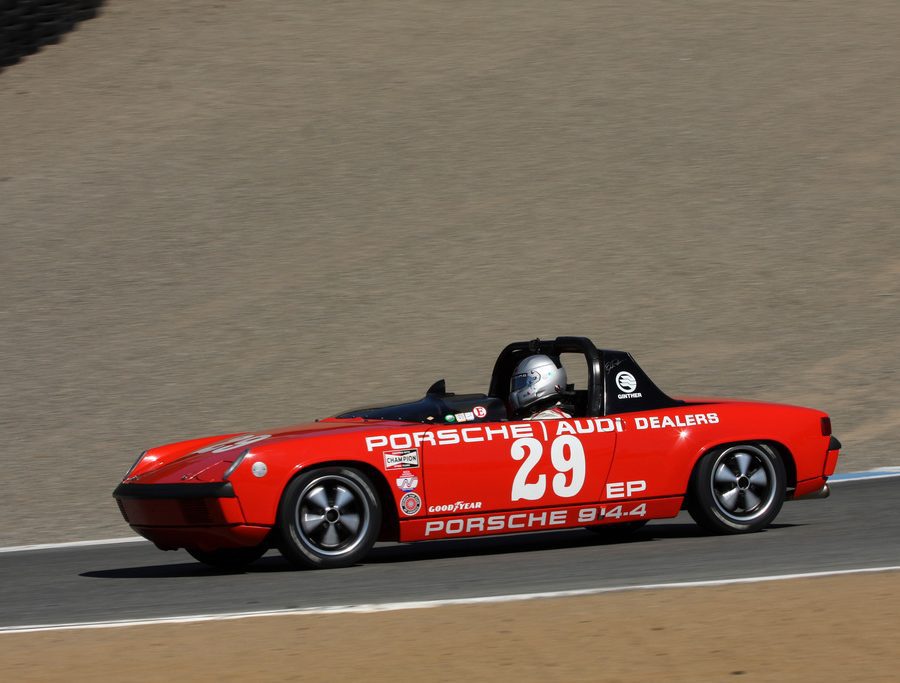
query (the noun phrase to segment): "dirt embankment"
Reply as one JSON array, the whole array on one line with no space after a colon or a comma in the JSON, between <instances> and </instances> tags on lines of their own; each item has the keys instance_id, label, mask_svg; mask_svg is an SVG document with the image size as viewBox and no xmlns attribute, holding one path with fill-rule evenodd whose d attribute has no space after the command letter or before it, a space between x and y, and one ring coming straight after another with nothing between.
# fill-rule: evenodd
<instances>
[{"instance_id":1,"label":"dirt embankment","mask_svg":"<svg viewBox=\"0 0 900 683\"><path fill-rule=\"evenodd\" d=\"M174 625L0 636L0 666L11 681L99 680L110 676L133 681L168 681L176 671L179 679L197 681L359 679L388 682L408 677L431 681L813 681L896 681L900 658L896 643L897 612L900 607L900 572L710 588L676 589L490 605L450 607L371 614L263 618L210 624Z\"/></svg>"},{"instance_id":2,"label":"dirt embankment","mask_svg":"<svg viewBox=\"0 0 900 683\"><path fill-rule=\"evenodd\" d=\"M140 451L151 445L197 435L293 423L382 398L416 395L442 375L456 391L485 388L494 356L510 339L584 333L603 345L631 350L663 388L677 393L741 395L813 405L831 411L851 469L897 463L900 216L900 5L893 0L858 3L573 3L309 2L260 0L250 3L115 0L63 41L0 73L0 457L0 545L124 534L109 491Z\"/></svg>"}]
</instances>

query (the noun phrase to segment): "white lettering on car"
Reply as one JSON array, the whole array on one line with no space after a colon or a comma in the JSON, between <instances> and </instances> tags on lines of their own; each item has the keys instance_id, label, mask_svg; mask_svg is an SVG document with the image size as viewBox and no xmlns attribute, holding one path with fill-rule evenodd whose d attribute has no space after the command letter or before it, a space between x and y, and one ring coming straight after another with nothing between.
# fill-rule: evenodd
<instances>
[{"instance_id":1,"label":"white lettering on car","mask_svg":"<svg viewBox=\"0 0 900 683\"><path fill-rule=\"evenodd\" d=\"M533 422L470 425L459 429L449 428L369 435L365 437L366 448L369 452L385 448L395 449L416 448L426 444L430 446L447 446L465 443L477 443L501 440L534 438L555 431L555 437L614 432L626 432L629 423L625 417L602 417L547 421L540 421L536 428ZM716 412L679 415L641 416L632 419L635 430L677 428L719 424L720 418ZM214 449L229 449L241 444L234 441L206 447L201 453ZM240 439L260 440L269 437L249 435Z\"/></svg>"},{"instance_id":2,"label":"white lettering on car","mask_svg":"<svg viewBox=\"0 0 900 683\"><path fill-rule=\"evenodd\" d=\"M388 440L386 436L382 435L377 435L373 436L366 436L366 446L368 451L372 451L378 448L386 447L388 444Z\"/></svg>"},{"instance_id":3,"label":"white lettering on car","mask_svg":"<svg viewBox=\"0 0 900 683\"><path fill-rule=\"evenodd\" d=\"M479 442L484 441L483 430L476 427L468 427L461 430L462 438L464 442Z\"/></svg>"},{"instance_id":4,"label":"white lettering on car","mask_svg":"<svg viewBox=\"0 0 900 683\"><path fill-rule=\"evenodd\" d=\"M578 524L583 525L601 523L605 520L625 520L629 518L644 518L647 514L647 503L626 503L628 502L612 506L602 505L569 510L536 511L512 513L502 513L485 516L480 515L454 518L439 518L426 521L425 528L425 537L441 534L448 535L456 535L464 533L483 533L545 528Z\"/></svg>"},{"instance_id":5,"label":"white lettering on car","mask_svg":"<svg viewBox=\"0 0 900 683\"><path fill-rule=\"evenodd\" d=\"M556 471L552 480L552 489L557 496L566 498L576 496L583 486L586 473L586 463L583 445L577 437L570 435L556 437L551 444L551 462ZM534 482L529 482L528 478L534 468L540 461L543 451L543 444L535 438L525 438L514 441L511 448L511 457L515 460L524 460L513 479L511 494L512 501L523 500L539 500L546 494L546 474L539 474ZM567 475L571 471L571 480L567 483Z\"/></svg>"},{"instance_id":6,"label":"white lettering on car","mask_svg":"<svg viewBox=\"0 0 900 683\"><path fill-rule=\"evenodd\" d=\"M485 521L483 517L471 517L466 520L466 529L467 533L474 531L484 531L484 523Z\"/></svg>"},{"instance_id":7,"label":"white lettering on car","mask_svg":"<svg viewBox=\"0 0 900 683\"><path fill-rule=\"evenodd\" d=\"M512 484L511 497L513 501L520 500L537 500L544 496L546 488L546 474L540 474L535 482L528 482L527 479L532 470L539 462L542 454L543 446L536 438L521 438L512 443L511 456L514 460L524 460L523 464L517 471Z\"/></svg>"},{"instance_id":8,"label":"white lettering on car","mask_svg":"<svg viewBox=\"0 0 900 683\"><path fill-rule=\"evenodd\" d=\"M659 416L639 417L634 418L635 428L638 430L672 428L682 428L704 424L719 424L719 415L713 411L708 413L699 413L683 415L676 415L672 416L668 415Z\"/></svg>"},{"instance_id":9,"label":"white lettering on car","mask_svg":"<svg viewBox=\"0 0 900 683\"><path fill-rule=\"evenodd\" d=\"M435 445L435 439L434 435L430 432L417 432L413 434L413 439L416 446L420 446L424 443L427 443L433 446Z\"/></svg>"},{"instance_id":10,"label":"white lettering on car","mask_svg":"<svg viewBox=\"0 0 900 683\"><path fill-rule=\"evenodd\" d=\"M424 444L435 446L456 445L462 443L471 443L488 442L496 440L507 440L512 436L516 438L534 437L534 426L528 422L519 424L481 425L468 426L461 429L446 428L434 430L425 430L409 432L398 432L387 435L379 434L365 437L367 451L373 451L382 448L401 449L420 446Z\"/></svg>"},{"instance_id":11,"label":"white lettering on car","mask_svg":"<svg viewBox=\"0 0 900 683\"><path fill-rule=\"evenodd\" d=\"M437 430L436 434L438 439L437 445L453 445L459 443L460 439L459 432L453 429L443 429Z\"/></svg>"},{"instance_id":12,"label":"white lettering on car","mask_svg":"<svg viewBox=\"0 0 900 683\"><path fill-rule=\"evenodd\" d=\"M554 492L561 497L573 497L579 493L584 483L586 470L585 452L580 440L573 436L560 436L553 441L551 447L551 462L557 471L552 482ZM566 483L566 475L569 471L572 474L570 483Z\"/></svg>"},{"instance_id":13,"label":"white lettering on car","mask_svg":"<svg viewBox=\"0 0 900 683\"><path fill-rule=\"evenodd\" d=\"M453 503L438 505L433 505L428 507L428 512L431 513L456 512L463 510L476 510L482 508L482 501L471 502L461 501L457 501Z\"/></svg>"},{"instance_id":14,"label":"white lettering on car","mask_svg":"<svg viewBox=\"0 0 900 683\"><path fill-rule=\"evenodd\" d=\"M606 484L606 498L610 499L621 498L631 498L634 494L647 490L647 485L645 480L634 480L636 481L618 482L611 482Z\"/></svg>"}]
</instances>

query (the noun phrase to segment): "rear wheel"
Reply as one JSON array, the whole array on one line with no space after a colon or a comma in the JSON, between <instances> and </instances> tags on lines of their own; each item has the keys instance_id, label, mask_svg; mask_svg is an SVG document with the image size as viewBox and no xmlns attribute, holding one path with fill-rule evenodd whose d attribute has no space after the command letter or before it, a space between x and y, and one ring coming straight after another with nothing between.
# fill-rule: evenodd
<instances>
[{"instance_id":1,"label":"rear wheel","mask_svg":"<svg viewBox=\"0 0 900 683\"><path fill-rule=\"evenodd\" d=\"M715 533L741 533L757 531L769 525L778 514L785 499L786 477L784 464L776 452L765 444L747 443L715 449L704 455L697 465L690 486L688 510L698 524Z\"/></svg>"},{"instance_id":2,"label":"rear wheel","mask_svg":"<svg viewBox=\"0 0 900 683\"><path fill-rule=\"evenodd\" d=\"M195 548L188 548L187 552L198 561L214 568L227 571L239 571L244 569L250 564L264 555L268 548L265 544L251 547L231 548L224 548L211 551L206 551Z\"/></svg>"},{"instance_id":3,"label":"rear wheel","mask_svg":"<svg viewBox=\"0 0 900 683\"><path fill-rule=\"evenodd\" d=\"M282 554L295 565L317 568L332 568L349 566L361 560L372 548L380 530L382 511L374 486L367 476L355 469L340 467L318 469L302 474L291 482L286 489L279 508L279 522Z\"/></svg>"}]
</instances>

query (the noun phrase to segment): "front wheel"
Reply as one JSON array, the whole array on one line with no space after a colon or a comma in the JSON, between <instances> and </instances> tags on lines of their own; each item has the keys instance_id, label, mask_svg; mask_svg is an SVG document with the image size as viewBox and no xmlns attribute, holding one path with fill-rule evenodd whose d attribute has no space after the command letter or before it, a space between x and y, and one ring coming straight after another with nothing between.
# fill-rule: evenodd
<instances>
[{"instance_id":1,"label":"front wheel","mask_svg":"<svg viewBox=\"0 0 900 683\"><path fill-rule=\"evenodd\" d=\"M372 548L380 531L381 519L381 506L373 484L362 472L350 468L332 467L313 470L300 475L287 486L279 508L279 524L281 536L281 552L292 564L316 568L333 568L349 566L361 560Z\"/></svg>"},{"instance_id":2,"label":"front wheel","mask_svg":"<svg viewBox=\"0 0 900 683\"><path fill-rule=\"evenodd\" d=\"M765 444L749 443L715 449L701 457L690 484L688 511L699 525L715 533L743 533L761 530L772 522L780 510L785 498L786 476L784 464L776 452Z\"/></svg>"}]
</instances>

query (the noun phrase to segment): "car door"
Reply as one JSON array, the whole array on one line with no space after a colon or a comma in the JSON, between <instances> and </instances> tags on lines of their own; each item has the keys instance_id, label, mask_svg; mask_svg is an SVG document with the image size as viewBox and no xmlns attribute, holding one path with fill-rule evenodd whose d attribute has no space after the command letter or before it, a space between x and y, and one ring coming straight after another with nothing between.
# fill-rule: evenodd
<instances>
[{"instance_id":1,"label":"car door","mask_svg":"<svg viewBox=\"0 0 900 683\"><path fill-rule=\"evenodd\" d=\"M603 491L614 453L617 434L616 420L608 418L572 418L558 420L494 422L437 426L430 430L434 437L422 445L428 516L464 515L485 512L561 507L595 502L604 498Z\"/></svg>"}]
</instances>

